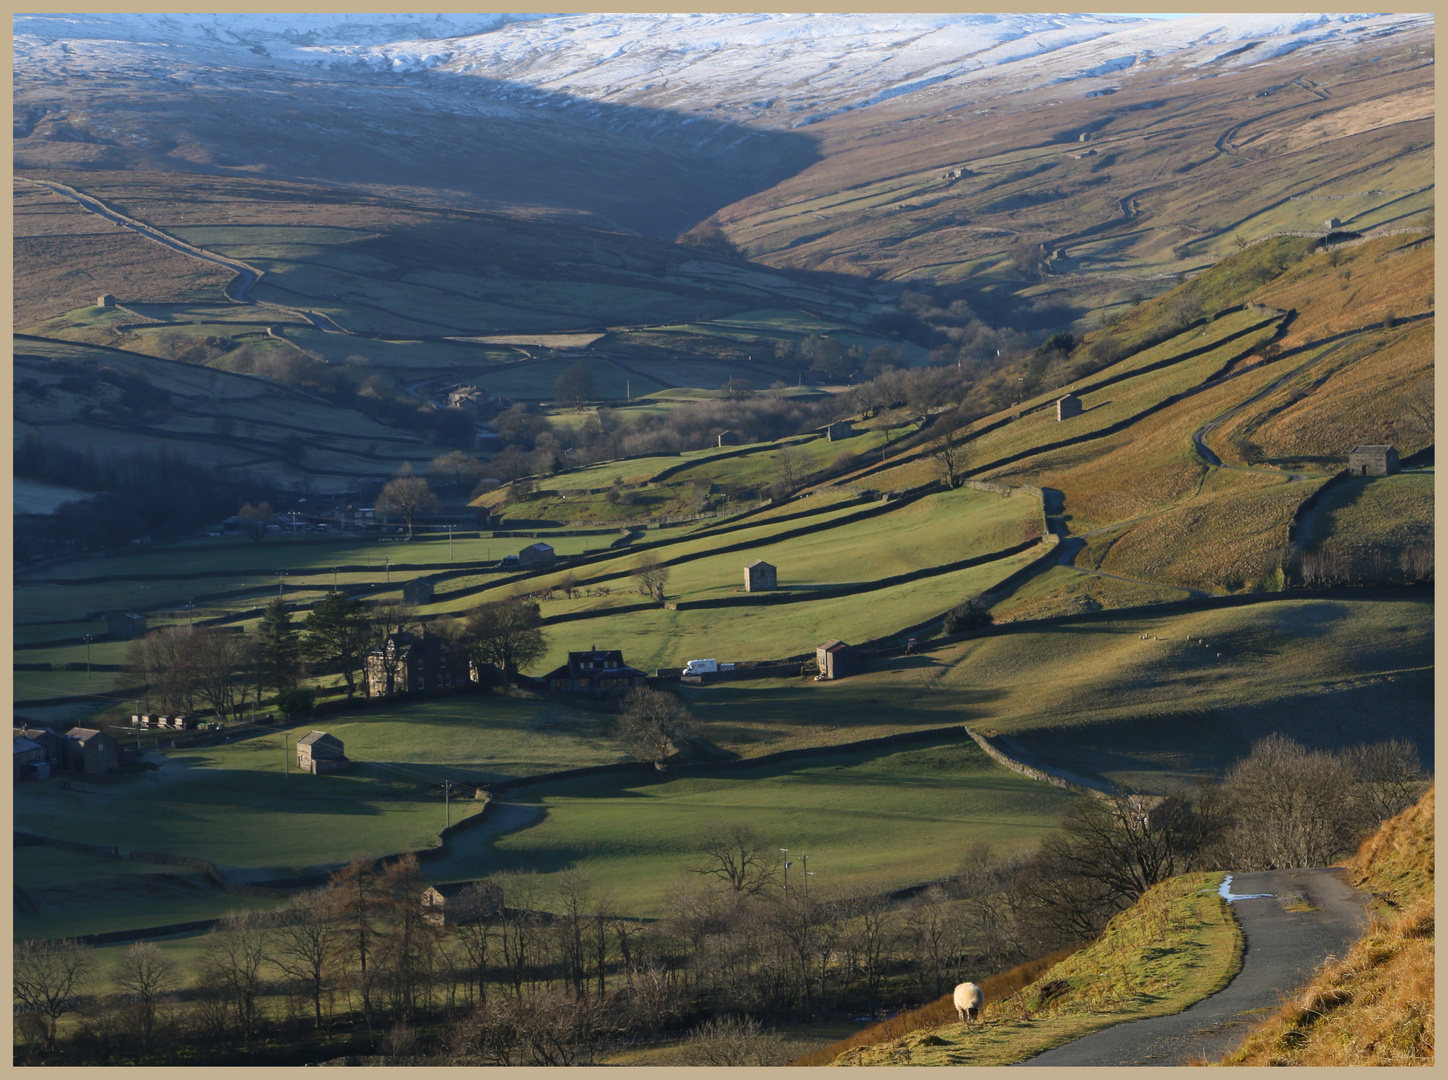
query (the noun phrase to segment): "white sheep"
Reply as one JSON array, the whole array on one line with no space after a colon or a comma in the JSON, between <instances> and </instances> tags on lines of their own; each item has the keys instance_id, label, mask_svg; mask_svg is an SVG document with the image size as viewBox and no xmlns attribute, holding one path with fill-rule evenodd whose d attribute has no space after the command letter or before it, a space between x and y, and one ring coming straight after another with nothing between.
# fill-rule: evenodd
<instances>
[{"instance_id":1,"label":"white sheep","mask_svg":"<svg viewBox=\"0 0 1448 1080\"><path fill-rule=\"evenodd\" d=\"M984 1001L983 990L972 982L965 982L956 986L954 993L954 1003L960 1022L965 1023L979 1019Z\"/></svg>"}]
</instances>

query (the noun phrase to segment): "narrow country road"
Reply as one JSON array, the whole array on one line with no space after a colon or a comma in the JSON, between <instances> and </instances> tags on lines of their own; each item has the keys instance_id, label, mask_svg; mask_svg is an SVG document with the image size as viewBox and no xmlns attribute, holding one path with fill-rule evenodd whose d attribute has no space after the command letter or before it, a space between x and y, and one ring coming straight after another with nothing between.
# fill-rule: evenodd
<instances>
[{"instance_id":1,"label":"narrow country road","mask_svg":"<svg viewBox=\"0 0 1448 1080\"><path fill-rule=\"evenodd\" d=\"M1238 1045L1247 1032L1304 983L1328 957L1342 957L1367 926L1366 897L1347 884L1345 870L1330 868L1247 873L1231 877L1229 898L1246 940L1242 968L1227 987L1178 1014L1119 1024L1021 1062L1029 1066L1081 1066L1186 1065L1197 1059L1215 1060Z\"/></svg>"}]
</instances>

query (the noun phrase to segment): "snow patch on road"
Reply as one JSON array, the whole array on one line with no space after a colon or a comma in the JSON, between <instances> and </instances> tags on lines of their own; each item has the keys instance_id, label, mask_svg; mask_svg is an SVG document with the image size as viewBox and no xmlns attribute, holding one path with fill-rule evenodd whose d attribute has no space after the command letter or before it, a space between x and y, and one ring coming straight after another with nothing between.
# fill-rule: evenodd
<instances>
[{"instance_id":1,"label":"snow patch on road","mask_svg":"<svg viewBox=\"0 0 1448 1080\"><path fill-rule=\"evenodd\" d=\"M1266 893L1258 894L1235 894L1231 892L1232 875L1227 875L1219 888L1219 895L1229 903L1241 900L1265 898L1273 898L1275 894Z\"/></svg>"}]
</instances>

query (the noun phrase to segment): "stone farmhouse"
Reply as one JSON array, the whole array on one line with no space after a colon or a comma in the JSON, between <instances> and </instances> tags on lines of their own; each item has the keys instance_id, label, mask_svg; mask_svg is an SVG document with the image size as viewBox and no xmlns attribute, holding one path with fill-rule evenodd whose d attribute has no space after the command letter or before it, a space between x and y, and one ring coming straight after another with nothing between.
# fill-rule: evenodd
<instances>
[{"instance_id":1,"label":"stone farmhouse","mask_svg":"<svg viewBox=\"0 0 1448 1080\"><path fill-rule=\"evenodd\" d=\"M340 773L348 767L349 761L345 755L343 742L330 734L314 730L297 742L297 764L300 771L320 775Z\"/></svg>"},{"instance_id":2,"label":"stone farmhouse","mask_svg":"<svg viewBox=\"0 0 1448 1080\"><path fill-rule=\"evenodd\" d=\"M1385 476L1399 472L1399 458L1395 447L1391 445L1364 445L1355 447L1349 454L1348 472L1355 476Z\"/></svg>"},{"instance_id":3,"label":"stone farmhouse","mask_svg":"<svg viewBox=\"0 0 1448 1080\"><path fill-rule=\"evenodd\" d=\"M370 651L366 661L366 693L373 698L406 693L421 693L467 685L472 681L472 672L467 657L440 636L427 633L425 626L419 625L416 632L395 630L381 644Z\"/></svg>"},{"instance_id":4,"label":"stone farmhouse","mask_svg":"<svg viewBox=\"0 0 1448 1080\"><path fill-rule=\"evenodd\" d=\"M567 662L543 677L549 691L564 693L589 693L600 694L625 691L636 686L643 685L647 677L645 673L626 664L620 650L592 650L569 653Z\"/></svg>"},{"instance_id":5,"label":"stone farmhouse","mask_svg":"<svg viewBox=\"0 0 1448 1080\"><path fill-rule=\"evenodd\" d=\"M772 590L777 588L777 568L762 560L757 560L744 568L744 587L746 592Z\"/></svg>"}]
</instances>

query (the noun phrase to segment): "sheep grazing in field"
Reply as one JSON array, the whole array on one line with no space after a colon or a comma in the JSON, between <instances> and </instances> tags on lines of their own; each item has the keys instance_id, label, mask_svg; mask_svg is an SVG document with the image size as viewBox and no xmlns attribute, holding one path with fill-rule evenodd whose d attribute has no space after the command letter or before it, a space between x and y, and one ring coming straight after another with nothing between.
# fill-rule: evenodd
<instances>
[{"instance_id":1,"label":"sheep grazing in field","mask_svg":"<svg viewBox=\"0 0 1448 1080\"><path fill-rule=\"evenodd\" d=\"M960 1022L966 1023L979 1019L984 1001L983 991L975 983L965 982L956 986L953 1000Z\"/></svg>"}]
</instances>

